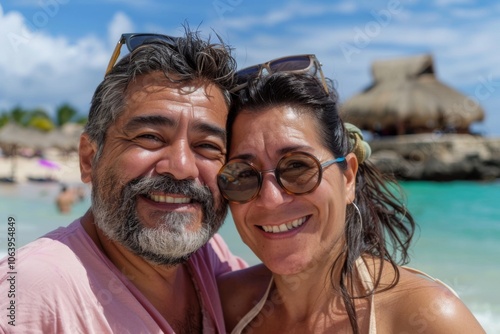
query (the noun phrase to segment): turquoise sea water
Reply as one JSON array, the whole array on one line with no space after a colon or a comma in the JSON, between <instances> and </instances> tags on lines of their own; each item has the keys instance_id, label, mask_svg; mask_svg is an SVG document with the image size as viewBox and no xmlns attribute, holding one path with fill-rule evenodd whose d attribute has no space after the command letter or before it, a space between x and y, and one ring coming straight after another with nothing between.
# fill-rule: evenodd
<instances>
[{"instance_id":1,"label":"turquoise sea water","mask_svg":"<svg viewBox=\"0 0 500 334\"><path fill-rule=\"evenodd\" d=\"M408 208L414 215L419 226L412 251L412 259L410 265L440 279L454 289L476 316L488 333L500 333L500 264L500 181L491 183L465 182L435 183L431 182L404 182L402 186L407 195ZM9 216L15 217L18 248L57 227L66 225L83 214L90 204L89 196L83 201L75 205L71 214L62 216L57 211L53 201L59 190L58 184L38 184L30 183L15 185L0 184L0 257L6 254L7 220ZM258 263L258 260L240 240L230 216L220 232L233 252L252 264Z\"/></svg>"}]
</instances>

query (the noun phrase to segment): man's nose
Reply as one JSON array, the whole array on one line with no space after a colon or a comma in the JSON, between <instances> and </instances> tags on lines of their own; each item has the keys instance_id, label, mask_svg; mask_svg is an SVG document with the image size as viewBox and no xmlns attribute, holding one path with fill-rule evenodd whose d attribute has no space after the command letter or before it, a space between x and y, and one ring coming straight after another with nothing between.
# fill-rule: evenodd
<instances>
[{"instance_id":1,"label":"man's nose","mask_svg":"<svg viewBox=\"0 0 500 334\"><path fill-rule=\"evenodd\" d=\"M173 142L168 146L161 150L160 154L161 154L160 160L157 161L155 169L158 174L169 174L178 180L187 179L195 179L199 176L199 172L197 164L196 155L186 140L178 140Z\"/></svg>"}]
</instances>

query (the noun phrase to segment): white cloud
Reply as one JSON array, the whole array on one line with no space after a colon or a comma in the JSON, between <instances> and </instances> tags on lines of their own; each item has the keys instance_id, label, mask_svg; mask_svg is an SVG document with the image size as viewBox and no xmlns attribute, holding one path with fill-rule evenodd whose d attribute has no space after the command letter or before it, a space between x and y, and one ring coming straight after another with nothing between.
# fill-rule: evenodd
<instances>
[{"instance_id":1,"label":"white cloud","mask_svg":"<svg viewBox=\"0 0 500 334\"><path fill-rule=\"evenodd\" d=\"M229 17L229 19L227 14L223 23L227 29L235 29L246 30L256 26L274 26L286 22L290 22L299 18L310 18L318 16L322 16L328 14L341 14L352 13L357 9L357 5L351 1L344 1L334 4L325 4L305 3L294 1L281 8L274 9L262 15L248 15Z\"/></svg>"},{"instance_id":2,"label":"white cloud","mask_svg":"<svg viewBox=\"0 0 500 334\"><path fill-rule=\"evenodd\" d=\"M451 15L459 19L474 20L485 18L489 17L492 13L491 9L489 8L479 8L475 9L465 8L462 8L458 9L454 9L450 10Z\"/></svg>"},{"instance_id":3,"label":"white cloud","mask_svg":"<svg viewBox=\"0 0 500 334\"><path fill-rule=\"evenodd\" d=\"M85 114L93 91L102 77L105 66L109 58L110 52L106 42L96 37L87 36L71 42L63 37L55 37L47 34L41 30L33 29L30 24L19 12L13 11L5 13L0 9L0 43L3 47L0 53L0 77L7 79L0 81L0 110L9 109L16 105L28 108L43 107L51 114L58 105L64 102L69 102Z\"/></svg>"},{"instance_id":4,"label":"white cloud","mask_svg":"<svg viewBox=\"0 0 500 334\"><path fill-rule=\"evenodd\" d=\"M433 3L437 6L442 7L447 7L451 5L457 5L470 4L474 3L474 0L437 0Z\"/></svg>"},{"instance_id":5,"label":"white cloud","mask_svg":"<svg viewBox=\"0 0 500 334\"><path fill-rule=\"evenodd\" d=\"M121 12L117 12L113 17L109 25L108 30L108 39L109 45L115 45L119 39L122 33L131 33L136 32L134 25L127 15Z\"/></svg>"}]
</instances>

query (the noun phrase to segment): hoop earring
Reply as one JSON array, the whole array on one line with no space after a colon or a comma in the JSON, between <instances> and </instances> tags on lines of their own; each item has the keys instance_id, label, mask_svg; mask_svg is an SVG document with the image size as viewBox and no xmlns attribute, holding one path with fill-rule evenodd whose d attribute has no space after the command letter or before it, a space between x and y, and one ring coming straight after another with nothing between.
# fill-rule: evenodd
<instances>
[{"instance_id":1,"label":"hoop earring","mask_svg":"<svg viewBox=\"0 0 500 334\"><path fill-rule=\"evenodd\" d=\"M358 214L360 223L359 226L360 226L359 233L361 236L363 229L363 222L361 213L358 207L355 203L354 200L351 204L353 205Z\"/></svg>"}]
</instances>

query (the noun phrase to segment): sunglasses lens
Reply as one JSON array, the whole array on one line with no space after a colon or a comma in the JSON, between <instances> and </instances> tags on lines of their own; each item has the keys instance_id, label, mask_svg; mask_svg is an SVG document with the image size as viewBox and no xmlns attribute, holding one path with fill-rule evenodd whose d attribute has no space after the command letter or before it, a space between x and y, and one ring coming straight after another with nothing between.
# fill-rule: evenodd
<instances>
[{"instance_id":1,"label":"sunglasses lens","mask_svg":"<svg viewBox=\"0 0 500 334\"><path fill-rule=\"evenodd\" d=\"M284 157L279 163L277 167L277 171L281 185L288 191L295 194L301 194L306 193L314 189L317 185L320 179L320 166L318 161L308 155L299 153Z\"/></svg>"},{"instance_id":2,"label":"sunglasses lens","mask_svg":"<svg viewBox=\"0 0 500 334\"><path fill-rule=\"evenodd\" d=\"M240 161L233 161L225 165L219 173L217 177L218 186L225 198L231 201L243 203L252 199L258 193L260 182L260 175L258 171L253 168L250 164Z\"/></svg>"},{"instance_id":3,"label":"sunglasses lens","mask_svg":"<svg viewBox=\"0 0 500 334\"><path fill-rule=\"evenodd\" d=\"M236 72L236 85L240 85L246 83L251 77L255 76L259 73L260 67L260 65L256 65L254 66L248 67Z\"/></svg>"},{"instance_id":4,"label":"sunglasses lens","mask_svg":"<svg viewBox=\"0 0 500 334\"><path fill-rule=\"evenodd\" d=\"M127 46L129 51L133 51L138 47L144 44L157 42L162 41L160 42L165 42L172 45L175 45L176 37L166 36L168 35L150 34L136 34L130 36L127 40Z\"/></svg>"},{"instance_id":5,"label":"sunglasses lens","mask_svg":"<svg viewBox=\"0 0 500 334\"><path fill-rule=\"evenodd\" d=\"M310 56L304 55L306 56L294 56L278 59L273 61L269 63L269 67L272 73L281 72L287 72L302 71L306 70L311 66L312 60Z\"/></svg>"}]
</instances>

